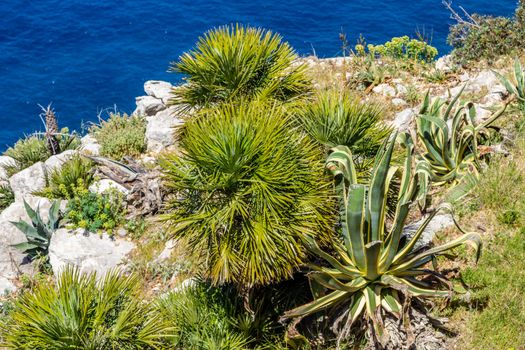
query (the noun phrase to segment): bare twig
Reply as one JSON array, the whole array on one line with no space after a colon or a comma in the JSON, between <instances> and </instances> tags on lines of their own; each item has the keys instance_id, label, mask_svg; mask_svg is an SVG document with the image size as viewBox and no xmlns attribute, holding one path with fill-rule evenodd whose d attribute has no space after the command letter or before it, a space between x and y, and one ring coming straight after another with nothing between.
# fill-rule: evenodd
<instances>
[{"instance_id":1,"label":"bare twig","mask_svg":"<svg viewBox=\"0 0 525 350\"><path fill-rule=\"evenodd\" d=\"M479 27L479 25L477 21L461 6L458 7L462 10L462 11L465 18L460 15L452 6L452 0L443 0L442 2L445 7L451 12L451 14L450 18L461 24L474 27Z\"/></svg>"}]
</instances>

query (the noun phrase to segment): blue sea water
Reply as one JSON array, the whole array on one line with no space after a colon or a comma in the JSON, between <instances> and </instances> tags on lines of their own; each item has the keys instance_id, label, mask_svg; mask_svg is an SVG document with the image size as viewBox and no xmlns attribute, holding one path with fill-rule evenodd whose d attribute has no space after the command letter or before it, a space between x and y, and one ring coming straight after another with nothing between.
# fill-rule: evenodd
<instances>
[{"instance_id":1,"label":"blue sea water","mask_svg":"<svg viewBox=\"0 0 525 350\"><path fill-rule=\"evenodd\" d=\"M393 36L414 35L417 31L426 33L442 54L450 50L446 43L446 36L452 20L440 0L323 0L236 0L230 1L204 0L4 0L0 4L0 97L0 149L11 144L22 135L41 129L38 104L46 105L52 101L61 125L79 130L82 123L98 120L96 116L108 109L130 112L134 109L134 97L143 94L143 84L146 80L157 79L176 82L181 78L167 72L169 62L175 60L185 51L191 48L200 34L214 26L238 22L272 29L282 34L301 55L317 54L320 58L341 55L340 31L344 31L352 45L362 33L369 43L382 43ZM469 12L498 15L512 15L517 0L455 0L454 5L461 5Z\"/></svg>"}]
</instances>

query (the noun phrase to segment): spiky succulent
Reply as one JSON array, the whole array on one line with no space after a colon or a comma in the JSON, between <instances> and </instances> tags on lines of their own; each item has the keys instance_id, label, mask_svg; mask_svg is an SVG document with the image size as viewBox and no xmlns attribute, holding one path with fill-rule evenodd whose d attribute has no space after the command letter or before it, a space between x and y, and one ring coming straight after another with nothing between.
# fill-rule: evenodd
<instances>
[{"instance_id":1,"label":"spiky succulent","mask_svg":"<svg viewBox=\"0 0 525 350\"><path fill-rule=\"evenodd\" d=\"M440 246L429 248L418 243L425 229L439 210L448 208L444 205L427 217L424 222L412 236L403 235L403 231L411 205L418 191L418 182L412 167L413 145L408 135L402 134L406 148L406 156L395 216L387 226L386 207L386 197L393 175L401 169L390 166L395 140L394 134L377 155L370 184L366 185L357 183L355 167L351 153L347 147L336 147L327 160L326 166L335 177L336 188L340 201L341 242L335 245L333 253L323 251L312 237L305 237L305 242L310 251L326 262L326 265L311 265L312 270L309 274L312 283L315 300L285 313L285 318L304 317L325 309L338 306L346 310L347 319L346 326L350 325L364 314L371 320L377 332L381 332L381 318L385 311L398 315L403 313L402 296L423 297L447 297L451 295L450 288L444 288L446 279L427 265L434 257L466 243L473 244L479 256L482 241L477 233L465 233L460 237Z\"/></svg>"},{"instance_id":2,"label":"spiky succulent","mask_svg":"<svg viewBox=\"0 0 525 350\"><path fill-rule=\"evenodd\" d=\"M42 107L43 112L45 116L45 127L46 129L45 136L47 143L48 150L51 155L57 154L61 152L60 148L60 144L57 137L59 130L57 121L55 113L50 103L46 108Z\"/></svg>"},{"instance_id":3,"label":"spiky succulent","mask_svg":"<svg viewBox=\"0 0 525 350\"><path fill-rule=\"evenodd\" d=\"M16 222L10 222L16 227L23 232L26 237L27 241L14 245L14 247L19 249L28 254L32 257L43 256L47 255L51 238L54 232L58 229L60 218L60 201L55 201L53 202L49 211L48 220L45 222L40 213L39 207L37 207L35 211L24 199L24 206L27 214L31 220L31 224L23 220Z\"/></svg>"},{"instance_id":4,"label":"spiky succulent","mask_svg":"<svg viewBox=\"0 0 525 350\"><path fill-rule=\"evenodd\" d=\"M525 114L525 72L521 64L520 60L516 57L514 65L514 76L512 80L506 77L498 72L494 71L494 72L498 77L501 82L505 87L509 94L513 95L517 100L520 110Z\"/></svg>"},{"instance_id":5,"label":"spiky succulent","mask_svg":"<svg viewBox=\"0 0 525 350\"><path fill-rule=\"evenodd\" d=\"M424 206L425 198L431 182L437 185L447 183L458 184L465 174L473 174L477 177L480 166L481 156L478 151L478 147L482 141L488 137L488 133L492 123L502 115L506 108L506 104L488 119L478 124L476 118L476 110L474 104L469 101L460 107L456 107L463 88L447 106L441 99L435 99L432 103L428 92L425 97L416 122L416 130L421 151L417 165L417 171L422 180L419 198Z\"/></svg>"}]
</instances>

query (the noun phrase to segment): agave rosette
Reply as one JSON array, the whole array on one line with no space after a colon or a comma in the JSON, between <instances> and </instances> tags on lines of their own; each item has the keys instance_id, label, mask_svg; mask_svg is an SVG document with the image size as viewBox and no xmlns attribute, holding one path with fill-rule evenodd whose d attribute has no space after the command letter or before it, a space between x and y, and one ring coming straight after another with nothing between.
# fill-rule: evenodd
<instances>
[{"instance_id":1,"label":"agave rosette","mask_svg":"<svg viewBox=\"0 0 525 350\"><path fill-rule=\"evenodd\" d=\"M475 233L464 233L456 223L457 228L462 232L462 236L447 243L433 248L418 246L418 242L427 226L440 210L451 208L445 203L429 216L411 237L404 236L403 229L411 205L418 192L418 180L412 167L413 144L408 134L401 134L406 148L406 156L395 214L391 224L387 224L387 194L394 176L401 168L390 165L395 139L395 134L385 145L377 156L371 179L369 185L358 184L355 167L351 153L347 147L335 147L327 160L327 167L335 177L336 187L340 201L340 214L342 242L334 247L335 255L322 250L312 238L306 238L306 244L310 251L326 262L328 266L310 265L312 271L309 275L315 300L285 313L285 318L304 317L328 308L342 305L347 306L349 325L365 313L371 319L377 330L381 329L381 309L399 316L403 311L401 295L417 297L449 297L451 293L450 285L444 276L425 266L435 257L461 245L468 243L474 246L478 258L482 243L479 235Z\"/></svg>"}]
</instances>

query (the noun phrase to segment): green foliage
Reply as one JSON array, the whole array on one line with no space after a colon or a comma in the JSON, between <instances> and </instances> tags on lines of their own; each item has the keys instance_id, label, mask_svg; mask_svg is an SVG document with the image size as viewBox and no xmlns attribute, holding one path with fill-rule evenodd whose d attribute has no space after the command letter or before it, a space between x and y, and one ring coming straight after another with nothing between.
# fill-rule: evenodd
<instances>
[{"instance_id":1,"label":"green foliage","mask_svg":"<svg viewBox=\"0 0 525 350\"><path fill-rule=\"evenodd\" d=\"M50 207L48 219L46 223L41 216L39 207L34 211L30 206L24 199L24 204L27 214L32 222L30 224L23 220L16 222L11 221L11 223L26 235L27 242L23 242L18 244L12 245L16 248L21 250L29 255L32 259L42 256L47 256L50 242L52 236L59 226L60 220L60 201L54 201Z\"/></svg>"},{"instance_id":2,"label":"green foliage","mask_svg":"<svg viewBox=\"0 0 525 350\"><path fill-rule=\"evenodd\" d=\"M476 112L473 103L468 103L456 109L456 104L462 92L461 90L447 106L438 98L431 104L429 91L426 95L418 116L416 129L421 148L421 152L417 165L417 171L421 176L422 182L420 198L424 203L431 182L437 185L448 183L458 184L465 174L473 174L477 176L480 166L481 157L478 151L478 145L489 136L489 126L504 113L507 104L490 118L482 123L476 124Z\"/></svg>"},{"instance_id":3,"label":"green foliage","mask_svg":"<svg viewBox=\"0 0 525 350\"><path fill-rule=\"evenodd\" d=\"M507 90L509 94L513 95L516 99L518 103L520 109L525 116L525 71L522 66L518 58L516 58L514 66L514 82L499 73L495 71L494 72L498 77L501 82Z\"/></svg>"},{"instance_id":4,"label":"green foliage","mask_svg":"<svg viewBox=\"0 0 525 350\"><path fill-rule=\"evenodd\" d=\"M180 61L171 65L171 71L186 75L186 84L178 88L174 92L173 104L189 107L201 107L215 105L229 100L263 98L268 98L285 102L301 96L310 89L310 83L305 74L305 67L301 65L291 65L297 56L288 43L282 41L282 37L267 30L239 25L233 26L223 26L209 31L199 38L195 48L181 57Z\"/></svg>"},{"instance_id":5,"label":"green foliage","mask_svg":"<svg viewBox=\"0 0 525 350\"><path fill-rule=\"evenodd\" d=\"M47 179L48 185L39 194L48 198L60 198L64 199L74 197L74 191L80 180L87 188L93 181L93 163L89 160L79 155L74 155L71 159L67 161L59 168L52 170Z\"/></svg>"},{"instance_id":6,"label":"green foliage","mask_svg":"<svg viewBox=\"0 0 525 350\"><path fill-rule=\"evenodd\" d=\"M97 281L95 275L87 275L69 267L59 275L57 286L50 283L41 283L32 291L25 293L15 301L14 308L2 328L5 338L5 347L12 349L81 349L157 349L162 344L168 328L159 315L152 307L142 301L138 293L138 282L136 277L119 275L116 271L111 272Z\"/></svg>"},{"instance_id":7,"label":"green foliage","mask_svg":"<svg viewBox=\"0 0 525 350\"><path fill-rule=\"evenodd\" d=\"M12 204L15 200L15 199L13 191L9 185L5 184L1 185L0 186L0 210L2 210L6 208Z\"/></svg>"},{"instance_id":8,"label":"green foliage","mask_svg":"<svg viewBox=\"0 0 525 350\"><path fill-rule=\"evenodd\" d=\"M299 114L299 121L302 128L317 141L328 149L340 145L348 146L356 156L374 156L390 130L382 124L383 110L378 104L372 102L362 103L359 98L345 91L331 90L319 92L314 101L306 105Z\"/></svg>"},{"instance_id":9,"label":"green foliage","mask_svg":"<svg viewBox=\"0 0 525 350\"><path fill-rule=\"evenodd\" d=\"M135 156L139 155L145 151L147 146L145 137L146 127L146 120L141 116L129 116L126 114L110 113L110 117L106 120L101 120L99 124L94 125L90 128L90 132L101 146L101 155L120 160L126 156Z\"/></svg>"},{"instance_id":10,"label":"green foliage","mask_svg":"<svg viewBox=\"0 0 525 350\"><path fill-rule=\"evenodd\" d=\"M72 195L68 192L63 193L69 195L66 210L65 217L72 226L84 229L93 232L104 230L111 234L113 230L122 222L124 213L122 194L116 190L111 190L101 194L93 193L89 191L81 179L79 179L77 185L71 188Z\"/></svg>"},{"instance_id":11,"label":"green foliage","mask_svg":"<svg viewBox=\"0 0 525 350\"><path fill-rule=\"evenodd\" d=\"M390 166L396 135L389 140L378 154L369 185L358 184L355 168L350 150L345 146L335 147L327 160L327 167L335 177L336 189L340 202L341 224L341 241L334 245L334 254L323 251L312 237L305 237L305 243L312 252L329 265L311 265L312 271L309 275L315 300L285 313L286 318L304 317L328 308L339 306L348 310L348 319L340 334L348 334L348 328L364 313L371 321L377 334L382 335L382 310L404 319L406 310L402 305L403 297L449 297L452 290L442 289L447 285L445 277L425 266L437 256L463 244L470 243L476 248L478 258L482 242L480 236L474 233L468 233L443 245L431 248L420 247L416 246L425 229L438 212L450 206L443 205L430 215L411 237L403 237L402 232L409 213L410 206L418 192L417 177L412 168L413 145L408 134L401 134L406 150L406 157L396 209L396 213L389 226L386 218L387 210L386 199L392 179L398 168Z\"/></svg>"},{"instance_id":12,"label":"green foliage","mask_svg":"<svg viewBox=\"0 0 525 350\"><path fill-rule=\"evenodd\" d=\"M243 310L242 303L236 295L226 288L211 288L202 283L194 287L188 287L179 292L170 293L167 297L161 299L159 303L159 310L168 321L173 329L173 345L176 349L195 350L223 350L246 349L250 341L250 336L239 329L239 321L245 311Z\"/></svg>"},{"instance_id":13,"label":"green foliage","mask_svg":"<svg viewBox=\"0 0 525 350\"><path fill-rule=\"evenodd\" d=\"M329 189L324 179L320 150L312 142L295 131L291 126L293 121L280 104L245 103L239 105L225 104L207 113L205 118L197 117L188 121L181 143L182 155L170 154L161 163L165 174L166 186L179 194L169 203L166 217L172 224L173 235L186 237L191 248L202 256L208 275L214 283L235 282L249 285L265 284L288 277L304 260L306 254L299 237L320 235L326 237L330 231L331 223Z\"/></svg>"},{"instance_id":14,"label":"green foliage","mask_svg":"<svg viewBox=\"0 0 525 350\"><path fill-rule=\"evenodd\" d=\"M493 61L504 55L508 55L520 51L525 37L525 24L523 12L525 4L521 1L517 9L515 18L497 17L474 14L470 16L471 18L462 21L450 27L447 42L454 48L452 52L453 58L457 61L464 63L485 59Z\"/></svg>"},{"instance_id":15,"label":"green foliage","mask_svg":"<svg viewBox=\"0 0 525 350\"><path fill-rule=\"evenodd\" d=\"M8 177L40 161L45 161L52 155L48 149L46 138L39 135L34 135L23 138L17 141L14 146L8 148L4 155L12 157L15 161L14 164L10 164L5 167ZM69 130L64 127L56 137L59 143L60 149L62 151L79 148L80 140L76 134L69 134Z\"/></svg>"},{"instance_id":16,"label":"green foliage","mask_svg":"<svg viewBox=\"0 0 525 350\"><path fill-rule=\"evenodd\" d=\"M362 43L356 45L355 49L357 54L363 56L368 52L368 54L375 58L380 57L385 57L403 60L411 60L424 63L432 62L438 53L437 49L426 42L422 40L415 39L411 39L407 36L400 37L394 37L389 41L381 45L374 45L370 44L365 47Z\"/></svg>"}]
</instances>

